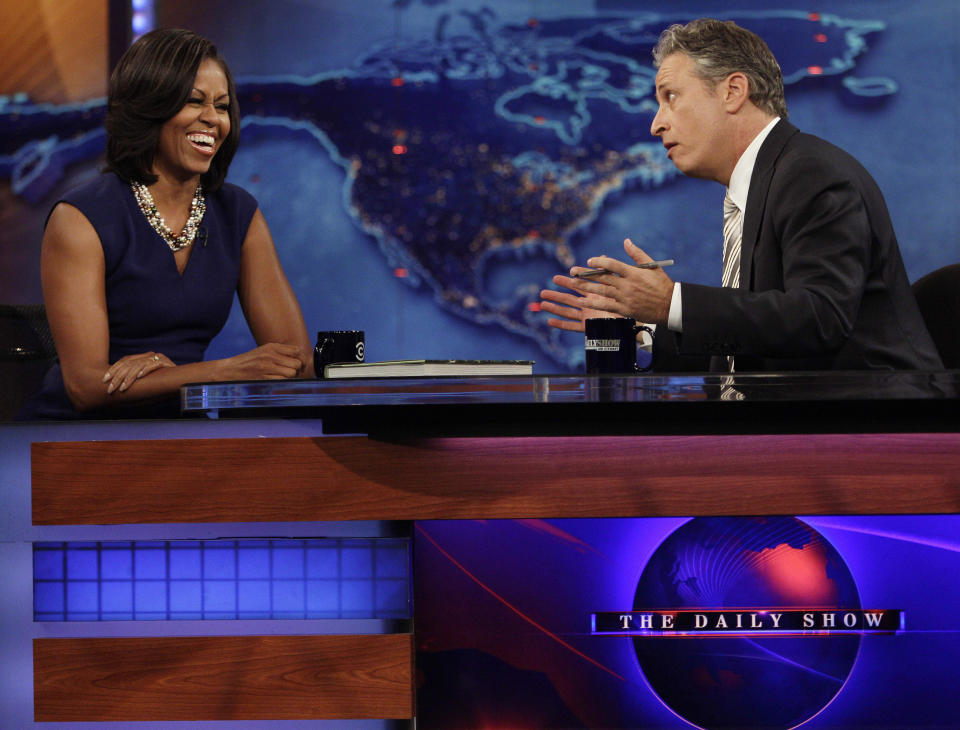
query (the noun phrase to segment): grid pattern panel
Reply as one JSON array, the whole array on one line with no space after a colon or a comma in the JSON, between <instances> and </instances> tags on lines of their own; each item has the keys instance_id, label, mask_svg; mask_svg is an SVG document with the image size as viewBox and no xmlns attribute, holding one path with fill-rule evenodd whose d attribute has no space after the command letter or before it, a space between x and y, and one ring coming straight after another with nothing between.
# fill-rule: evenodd
<instances>
[{"instance_id":1,"label":"grid pattern panel","mask_svg":"<svg viewBox=\"0 0 960 730\"><path fill-rule=\"evenodd\" d=\"M186 620L245 619L405 619L411 617L409 539L403 538L327 538L319 539L260 539L191 541L81 542L47 542L34 544L34 621Z\"/></svg>"}]
</instances>

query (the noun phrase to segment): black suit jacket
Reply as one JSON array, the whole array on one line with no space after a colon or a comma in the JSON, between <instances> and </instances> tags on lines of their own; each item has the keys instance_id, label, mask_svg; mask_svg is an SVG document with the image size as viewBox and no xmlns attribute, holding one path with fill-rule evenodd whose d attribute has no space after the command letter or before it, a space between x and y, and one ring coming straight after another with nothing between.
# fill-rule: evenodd
<instances>
[{"instance_id":1,"label":"black suit jacket","mask_svg":"<svg viewBox=\"0 0 960 730\"><path fill-rule=\"evenodd\" d=\"M710 370L726 370L725 355L735 355L737 372L848 369L937 369L943 367L913 297L883 196L869 173L846 152L781 120L766 137L755 163L744 216L740 284L737 289L682 283L683 334L676 334L659 327L657 370L694 370L697 360L676 361L677 356L711 356Z\"/></svg>"}]
</instances>

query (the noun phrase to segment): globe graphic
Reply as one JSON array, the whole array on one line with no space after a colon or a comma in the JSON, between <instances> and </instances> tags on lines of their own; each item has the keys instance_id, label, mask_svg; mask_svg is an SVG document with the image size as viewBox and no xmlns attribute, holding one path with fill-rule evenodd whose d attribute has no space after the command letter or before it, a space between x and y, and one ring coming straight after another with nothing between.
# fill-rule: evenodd
<instances>
[{"instance_id":1,"label":"globe graphic","mask_svg":"<svg viewBox=\"0 0 960 730\"><path fill-rule=\"evenodd\" d=\"M680 609L860 609L860 600L854 580L839 553L822 535L800 520L792 517L745 518L696 518L682 525L660 545L643 570L636 589L633 610ZM742 728L793 728L819 713L838 694L854 665L859 649L861 636L812 634L801 636L677 637L638 637L633 640L640 667L651 688L669 708L692 725L711 730Z\"/></svg>"}]
</instances>

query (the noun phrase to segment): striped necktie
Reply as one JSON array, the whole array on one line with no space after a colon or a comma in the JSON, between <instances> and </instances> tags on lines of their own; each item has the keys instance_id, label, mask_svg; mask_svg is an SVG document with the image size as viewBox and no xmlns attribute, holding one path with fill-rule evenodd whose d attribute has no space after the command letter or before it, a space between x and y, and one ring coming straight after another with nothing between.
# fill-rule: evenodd
<instances>
[{"instance_id":1,"label":"striped necktie","mask_svg":"<svg viewBox=\"0 0 960 730\"><path fill-rule=\"evenodd\" d=\"M722 281L722 286L738 288L740 278L740 260L743 218L742 213L730 196L728 188L724 200L724 214L723 235L724 239ZM727 357L728 370L734 372L734 359L732 355Z\"/></svg>"},{"instance_id":2,"label":"striped necktie","mask_svg":"<svg viewBox=\"0 0 960 730\"><path fill-rule=\"evenodd\" d=\"M738 287L740 274L740 258L742 235L742 213L730 197L728 189L724 199L724 214L723 235L724 239L722 283L723 287Z\"/></svg>"}]
</instances>

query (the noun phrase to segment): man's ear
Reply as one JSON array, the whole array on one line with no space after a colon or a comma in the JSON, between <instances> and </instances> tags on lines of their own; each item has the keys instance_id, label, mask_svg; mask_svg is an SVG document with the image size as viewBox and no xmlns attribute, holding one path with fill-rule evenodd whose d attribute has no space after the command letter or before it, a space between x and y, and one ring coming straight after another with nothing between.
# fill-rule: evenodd
<instances>
[{"instance_id":1,"label":"man's ear","mask_svg":"<svg viewBox=\"0 0 960 730\"><path fill-rule=\"evenodd\" d=\"M724 101L730 113L735 113L739 111L743 104L749 101L750 91L750 86L749 81L744 73L738 71L731 74L723 81Z\"/></svg>"}]
</instances>

